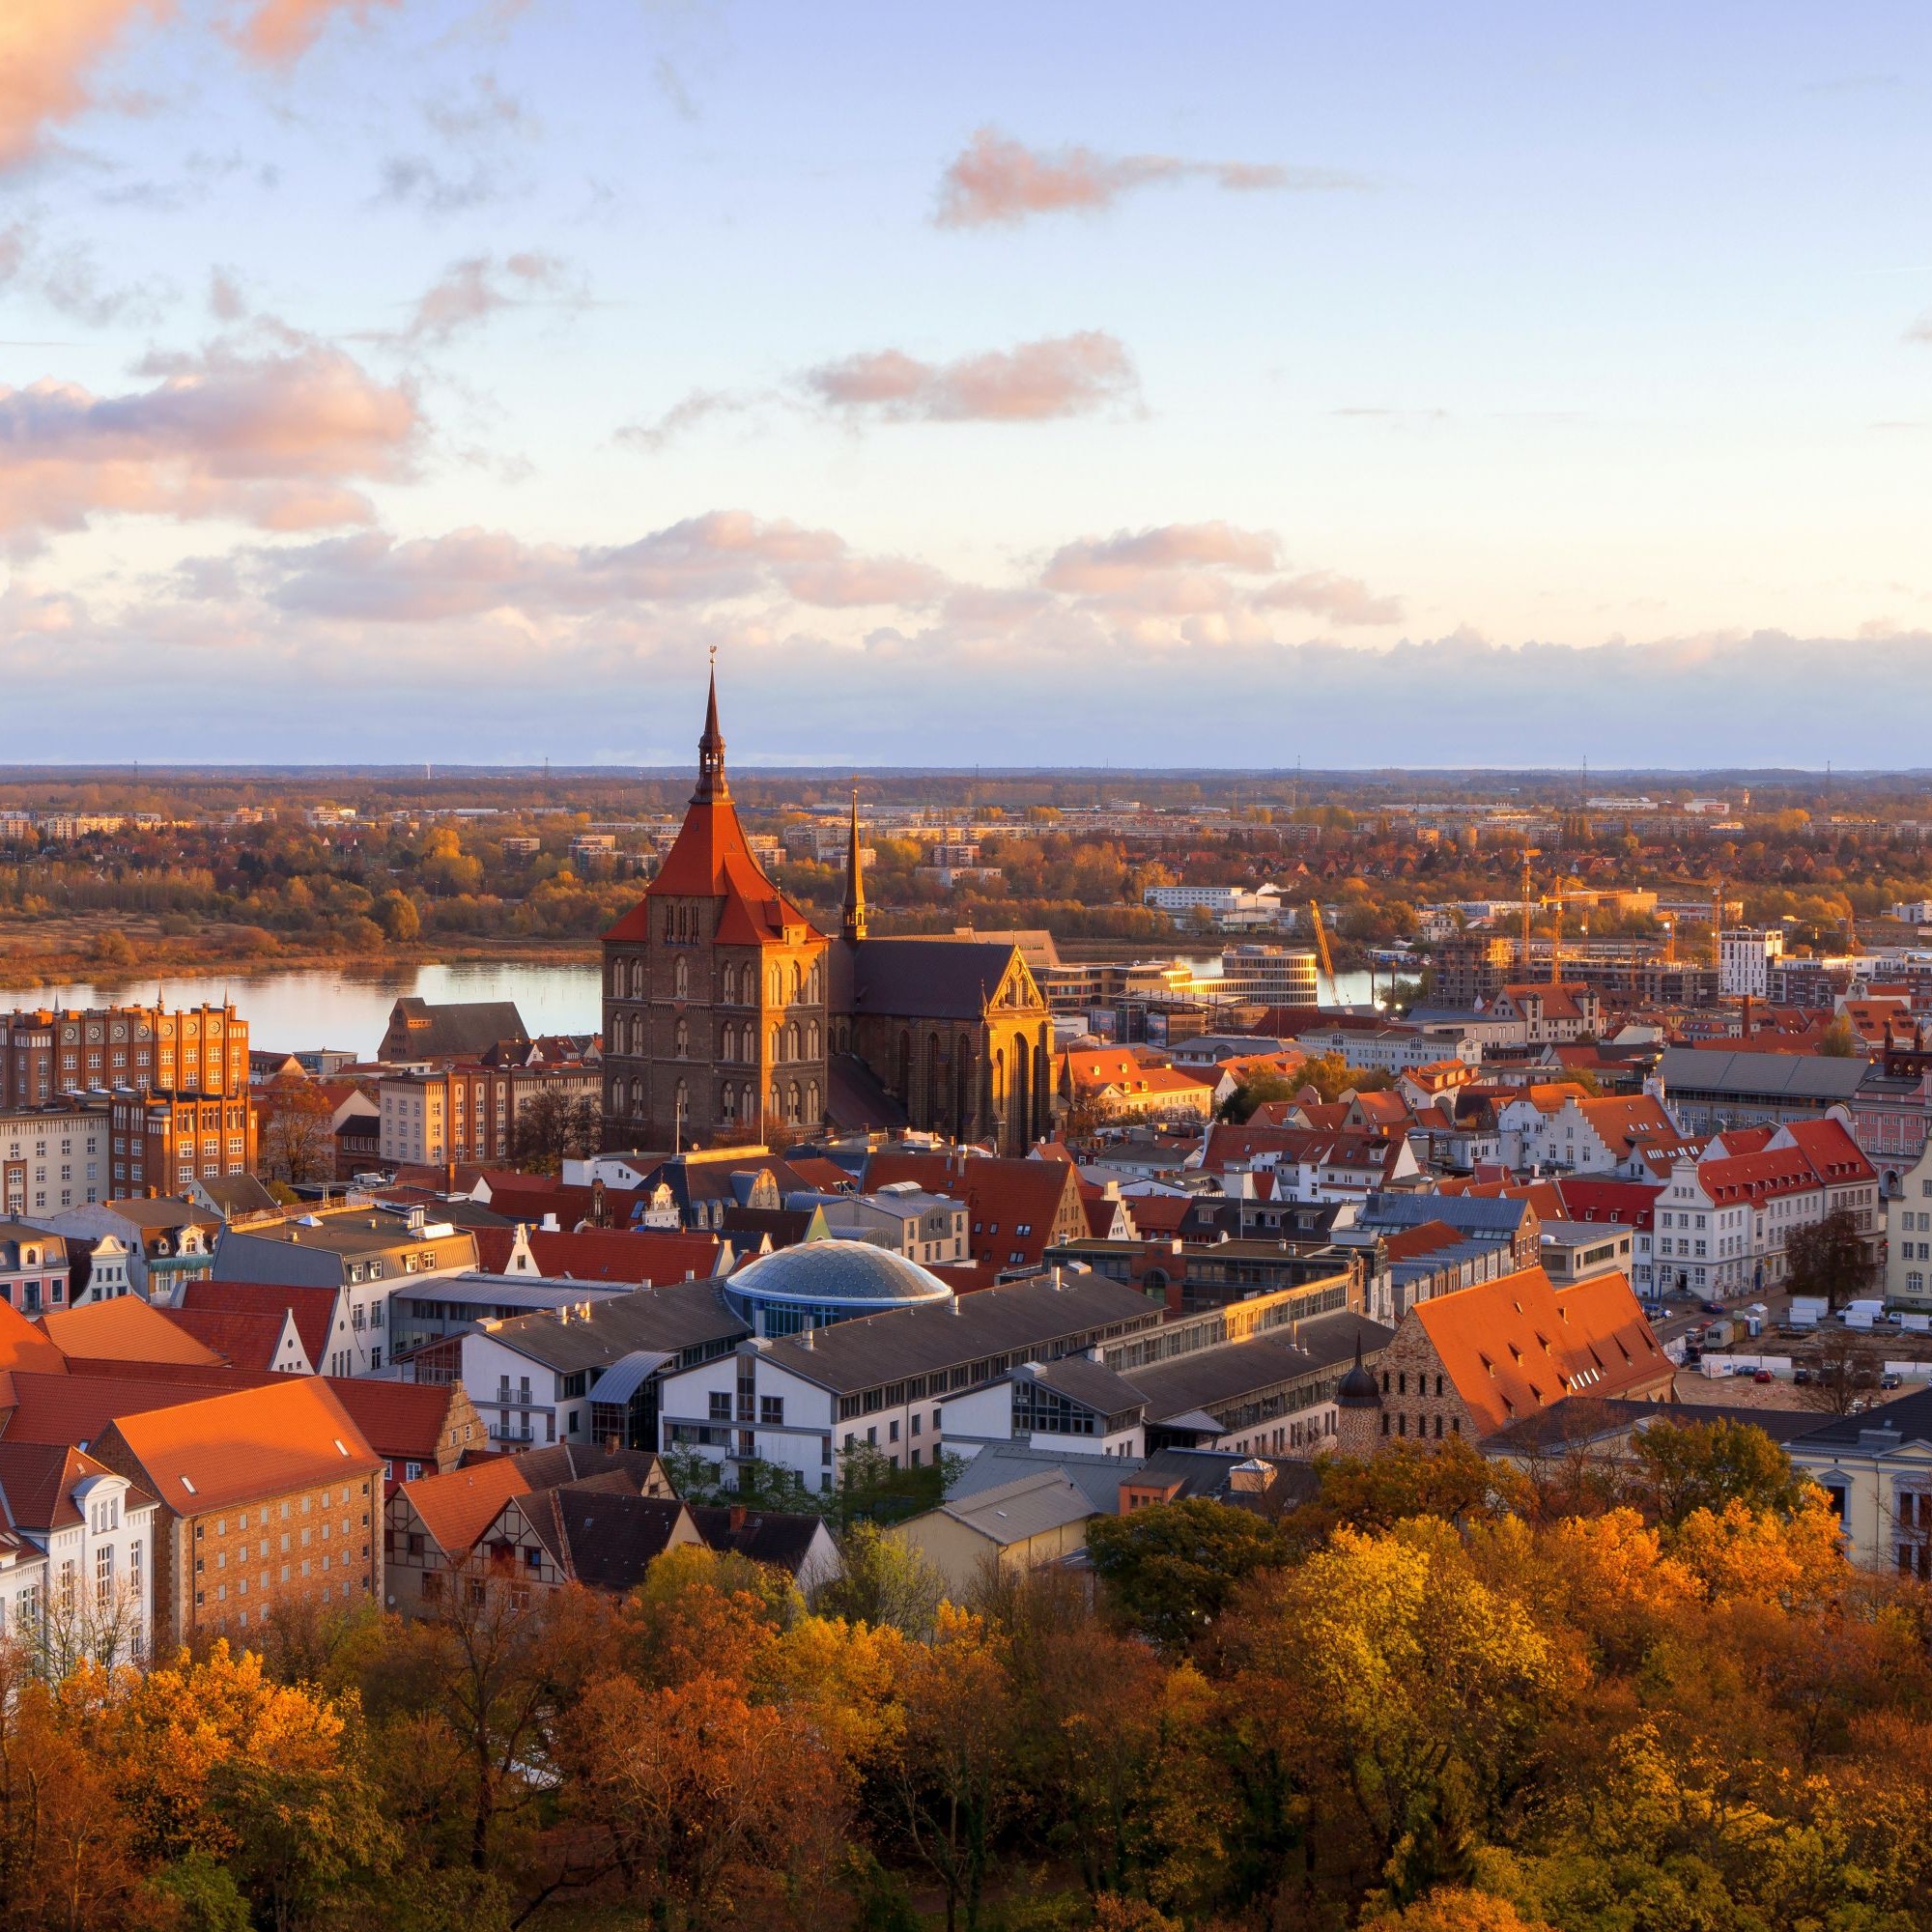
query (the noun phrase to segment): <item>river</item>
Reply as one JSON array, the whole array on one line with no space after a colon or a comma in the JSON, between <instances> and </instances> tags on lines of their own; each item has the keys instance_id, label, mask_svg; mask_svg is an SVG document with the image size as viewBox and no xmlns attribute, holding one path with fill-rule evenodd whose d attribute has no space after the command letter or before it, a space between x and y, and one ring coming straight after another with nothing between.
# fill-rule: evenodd
<instances>
[{"instance_id":1,"label":"river","mask_svg":"<svg viewBox=\"0 0 1932 1932\"><path fill-rule=\"evenodd\" d=\"M340 1047L367 1059L376 1053L396 998L412 994L434 1003L514 1000L529 1033L595 1033L601 1026L599 971L595 963L574 964L468 961L366 975L329 968L171 976L157 983L153 979L49 985L0 995L0 1010L47 1007L89 1008L160 997L176 1008L233 999L249 1025L251 1048L285 1052ZM1343 1002L1367 1003L1368 974L1343 973L1335 989Z\"/></svg>"}]
</instances>

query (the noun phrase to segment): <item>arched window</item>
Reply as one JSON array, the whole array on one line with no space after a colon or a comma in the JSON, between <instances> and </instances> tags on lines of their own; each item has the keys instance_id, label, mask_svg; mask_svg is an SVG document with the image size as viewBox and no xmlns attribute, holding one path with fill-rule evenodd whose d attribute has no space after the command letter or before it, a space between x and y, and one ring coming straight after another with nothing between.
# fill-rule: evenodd
<instances>
[{"instance_id":1,"label":"arched window","mask_svg":"<svg viewBox=\"0 0 1932 1932\"><path fill-rule=\"evenodd\" d=\"M731 1004L735 1003L737 998L737 969L735 965L727 962L723 968L722 980L722 998L724 1003Z\"/></svg>"},{"instance_id":2,"label":"arched window","mask_svg":"<svg viewBox=\"0 0 1932 1932\"><path fill-rule=\"evenodd\" d=\"M781 1105L781 1090L775 1081L770 1089L770 1112L775 1117L780 1114Z\"/></svg>"},{"instance_id":3,"label":"arched window","mask_svg":"<svg viewBox=\"0 0 1932 1932\"><path fill-rule=\"evenodd\" d=\"M807 1031L807 1058L815 1061L820 1057L821 1039L820 1027L815 1019L809 1024Z\"/></svg>"},{"instance_id":4,"label":"arched window","mask_svg":"<svg viewBox=\"0 0 1932 1932\"><path fill-rule=\"evenodd\" d=\"M687 1122L689 1113L689 1095L687 1084L683 1081L678 1081L674 1091L674 1105L676 1120L681 1129Z\"/></svg>"},{"instance_id":5,"label":"arched window","mask_svg":"<svg viewBox=\"0 0 1932 1932\"><path fill-rule=\"evenodd\" d=\"M804 977L800 963L794 962L791 969L791 989L792 997L795 1002L802 998L804 987Z\"/></svg>"},{"instance_id":6,"label":"arched window","mask_svg":"<svg viewBox=\"0 0 1932 1932\"><path fill-rule=\"evenodd\" d=\"M786 1090L786 1107L785 1118L788 1123L798 1122L801 1096L798 1083L790 1082Z\"/></svg>"},{"instance_id":7,"label":"arched window","mask_svg":"<svg viewBox=\"0 0 1932 1932\"><path fill-rule=\"evenodd\" d=\"M771 1004L781 1005L783 998L782 970L781 965L774 965L771 972Z\"/></svg>"},{"instance_id":8,"label":"arched window","mask_svg":"<svg viewBox=\"0 0 1932 1932\"><path fill-rule=\"evenodd\" d=\"M647 985L645 961L640 957L632 962L631 987L632 997L640 999L646 996Z\"/></svg>"},{"instance_id":9,"label":"arched window","mask_svg":"<svg viewBox=\"0 0 1932 1932\"><path fill-rule=\"evenodd\" d=\"M689 961L683 956L679 956L674 962L673 979L673 987L674 997L681 999L688 997L689 987Z\"/></svg>"},{"instance_id":10,"label":"arched window","mask_svg":"<svg viewBox=\"0 0 1932 1932\"><path fill-rule=\"evenodd\" d=\"M631 1112L634 1117L641 1117L645 1110L645 1082L640 1078L634 1078L631 1084Z\"/></svg>"},{"instance_id":11,"label":"arched window","mask_svg":"<svg viewBox=\"0 0 1932 1932\"><path fill-rule=\"evenodd\" d=\"M736 1098L736 1091L733 1083L727 1081L723 1085L721 1096L721 1113L724 1121L729 1122L735 1120Z\"/></svg>"},{"instance_id":12,"label":"arched window","mask_svg":"<svg viewBox=\"0 0 1932 1932\"><path fill-rule=\"evenodd\" d=\"M821 1117L820 1090L816 1082L810 1082L807 1088L807 1121L809 1124L816 1124Z\"/></svg>"},{"instance_id":13,"label":"arched window","mask_svg":"<svg viewBox=\"0 0 1932 1932\"><path fill-rule=\"evenodd\" d=\"M821 964L814 961L809 977L807 997L811 1004L819 1004L821 997Z\"/></svg>"},{"instance_id":14,"label":"arched window","mask_svg":"<svg viewBox=\"0 0 1932 1932\"><path fill-rule=\"evenodd\" d=\"M611 990L612 997L622 998L625 984L625 962L620 958L613 960L611 971Z\"/></svg>"},{"instance_id":15,"label":"arched window","mask_svg":"<svg viewBox=\"0 0 1932 1932\"><path fill-rule=\"evenodd\" d=\"M769 1058L775 1063L782 1058L782 1029L774 1025L771 1031Z\"/></svg>"},{"instance_id":16,"label":"arched window","mask_svg":"<svg viewBox=\"0 0 1932 1932\"><path fill-rule=\"evenodd\" d=\"M688 1021L681 1015L676 1022L674 1032L674 1049L678 1058L689 1057L690 1033Z\"/></svg>"},{"instance_id":17,"label":"arched window","mask_svg":"<svg viewBox=\"0 0 1932 1932\"><path fill-rule=\"evenodd\" d=\"M677 928L677 908L668 901L665 908L663 926L663 937L668 944L675 941Z\"/></svg>"},{"instance_id":18,"label":"arched window","mask_svg":"<svg viewBox=\"0 0 1932 1932\"><path fill-rule=\"evenodd\" d=\"M728 1062L735 1058L734 1048L736 1036L734 1026L727 1022L722 1030L721 1038L720 1058Z\"/></svg>"},{"instance_id":19,"label":"arched window","mask_svg":"<svg viewBox=\"0 0 1932 1932\"><path fill-rule=\"evenodd\" d=\"M796 1022L791 1022L785 1030L785 1058L795 1061L801 1057L801 1038L800 1028Z\"/></svg>"}]
</instances>

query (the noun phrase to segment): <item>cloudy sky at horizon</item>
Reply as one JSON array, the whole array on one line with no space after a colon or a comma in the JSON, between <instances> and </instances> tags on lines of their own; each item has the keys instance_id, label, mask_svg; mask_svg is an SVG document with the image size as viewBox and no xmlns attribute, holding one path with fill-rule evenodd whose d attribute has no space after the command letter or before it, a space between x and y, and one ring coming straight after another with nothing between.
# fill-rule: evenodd
<instances>
[{"instance_id":1,"label":"cloudy sky at horizon","mask_svg":"<svg viewBox=\"0 0 1932 1932\"><path fill-rule=\"evenodd\" d=\"M708 647L717 645L732 755L761 763L1419 766L1926 766L1932 642L1931 14L1901 5L1631 5L1595 16L1545 6L767 5L640 0L10 0L0 11L0 698L13 760L672 762L688 757Z\"/></svg>"}]
</instances>

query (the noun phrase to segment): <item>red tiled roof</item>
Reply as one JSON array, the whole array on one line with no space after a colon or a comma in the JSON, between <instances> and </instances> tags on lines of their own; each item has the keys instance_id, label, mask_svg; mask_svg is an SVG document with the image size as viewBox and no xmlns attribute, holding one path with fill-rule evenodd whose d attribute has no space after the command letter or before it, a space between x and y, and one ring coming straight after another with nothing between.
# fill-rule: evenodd
<instances>
[{"instance_id":1,"label":"red tiled roof","mask_svg":"<svg viewBox=\"0 0 1932 1932\"><path fill-rule=\"evenodd\" d=\"M1826 1119L1786 1122L1784 1129L1828 1185L1839 1185L1876 1179L1876 1170L1838 1120Z\"/></svg>"},{"instance_id":2,"label":"red tiled roof","mask_svg":"<svg viewBox=\"0 0 1932 1932\"><path fill-rule=\"evenodd\" d=\"M78 1445L94 1443L117 1417L205 1400L212 1395L232 1392L224 1383L127 1374L57 1375L21 1371L10 1376L11 1386L0 1395L0 1407L6 1410L0 1433L5 1441ZM221 1371L197 1371L200 1376L216 1376Z\"/></svg>"},{"instance_id":3,"label":"red tiled roof","mask_svg":"<svg viewBox=\"0 0 1932 1932\"><path fill-rule=\"evenodd\" d=\"M910 1180L966 1203L969 1213L968 1238L975 1259L1001 1266L1038 1264L1051 1238L1061 1204L1072 1183L1072 1170L1056 1161L983 1156L960 1156L885 1150L868 1157L864 1183L868 1193L895 1181ZM1009 1260L1015 1252L1022 1257L1018 1264Z\"/></svg>"},{"instance_id":4,"label":"red tiled roof","mask_svg":"<svg viewBox=\"0 0 1932 1932\"><path fill-rule=\"evenodd\" d=\"M786 925L801 927L812 938L820 938L803 912L781 894L751 852L731 800L726 796L692 800L676 839L642 899L605 933L605 939L638 943L649 938L652 900L668 896L724 899L714 930L717 944L756 945L779 936Z\"/></svg>"},{"instance_id":5,"label":"red tiled roof","mask_svg":"<svg viewBox=\"0 0 1932 1932\"><path fill-rule=\"evenodd\" d=\"M254 1498L380 1473L381 1462L332 1389L320 1378L278 1377L257 1388L120 1416L109 1427L108 1437L118 1435L162 1502L183 1516L192 1516Z\"/></svg>"},{"instance_id":6,"label":"red tiled roof","mask_svg":"<svg viewBox=\"0 0 1932 1932\"><path fill-rule=\"evenodd\" d=\"M435 1470L443 1432L447 1428L453 1390L447 1385L395 1382L369 1378L324 1378L377 1454L391 1463L393 1470L384 1492L392 1495L404 1479L402 1467L411 1461Z\"/></svg>"},{"instance_id":7,"label":"red tiled roof","mask_svg":"<svg viewBox=\"0 0 1932 1932\"><path fill-rule=\"evenodd\" d=\"M113 1473L105 1465L78 1450L63 1443L0 1442L0 1487L9 1526L43 1532L78 1525L82 1517L71 1496L75 1486L89 1476ZM152 1505L153 1499L137 1486L129 1484L128 1500L131 1506Z\"/></svg>"},{"instance_id":8,"label":"red tiled roof","mask_svg":"<svg viewBox=\"0 0 1932 1932\"><path fill-rule=\"evenodd\" d=\"M510 1498L530 1493L530 1487L516 1459L504 1456L469 1463L449 1472L424 1476L403 1485L400 1493L408 1497L429 1535L446 1555L468 1552Z\"/></svg>"},{"instance_id":9,"label":"red tiled roof","mask_svg":"<svg viewBox=\"0 0 1932 1932\"><path fill-rule=\"evenodd\" d=\"M169 1362L191 1366L215 1366L221 1358L211 1349L139 1295L130 1294L43 1315L41 1325L65 1355L142 1362Z\"/></svg>"},{"instance_id":10,"label":"red tiled roof","mask_svg":"<svg viewBox=\"0 0 1932 1932\"><path fill-rule=\"evenodd\" d=\"M185 1283L182 1293L182 1307L196 1310L252 1313L292 1311L306 1353L317 1370L326 1363L335 1319L339 1290L323 1287L290 1287L273 1284L195 1280Z\"/></svg>"},{"instance_id":11,"label":"red tiled roof","mask_svg":"<svg viewBox=\"0 0 1932 1932\"><path fill-rule=\"evenodd\" d=\"M529 1227L526 1232L530 1254L541 1273L548 1277L643 1286L680 1281L692 1274L703 1279L715 1273L723 1244L716 1235L661 1231L586 1230L555 1234ZM479 1266L485 1272L504 1272L514 1245L515 1229L475 1229Z\"/></svg>"},{"instance_id":12,"label":"red tiled roof","mask_svg":"<svg viewBox=\"0 0 1932 1932\"><path fill-rule=\"evenodd\" d=\"M1413 1260L1461 1242L1466 1238L1463 1233L1445 1222L1431 1220L1386 1236L1384 1242L1385 1253L1390 1261Z\"/></svg>"},{"instance_id":13,"label":"red tiled roof","mask_svg":"<svg viewBox=\"0 0 1932 1932\"><path fill-rule=\"evenodd\" d=\"M1479 1435L1491 1435L1573 1394L1607 1399L1654 1383L1670 1373L1670 1366L1622 1273L1609 1273L1557 1292L1540 1265L1417 1303L1408 1318L1419 1322L1477 1423Z\"/></svg>"},{"instance_id":14,"label":"red tiled roof","mask_svg":"<svg viewBox=\"0 0 1932 1932\"><path fill-rule=\"evenodd\" d=\"M63 1352L42 1328L4 1300L0 1300L0 1370L17 1369L58 1374L66 1367Z\"/></svg>"},{"instance_id":15,"label":"red tiled roof","mask_svg":"<svg viewBox=\"0 0 1932 1932\"><path fill-rule=\"evenodd\" d=\"M248 1370L267 1371L275 1370L289 1318L288 1310L251 1312L184 1307L158 1312L228 1365ZM316 1365L311 1358L308 1366L312 1372Z\"/></svg>"}]
</instances>

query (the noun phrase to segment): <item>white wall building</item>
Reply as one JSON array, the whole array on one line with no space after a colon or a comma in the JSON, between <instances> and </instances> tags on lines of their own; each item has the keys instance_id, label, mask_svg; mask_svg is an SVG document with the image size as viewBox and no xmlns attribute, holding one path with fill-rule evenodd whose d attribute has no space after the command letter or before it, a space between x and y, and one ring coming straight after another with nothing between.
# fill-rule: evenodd
<instances>
[{"instance_id":1,"label":"white wall building","mask_svg":"<svg viewBox=\"0 0 1932 1932\"><path fill-rule=\"evenodd\" d=\"M53 1109L23 1109L0 1113L0 1218L47 1214L100 1202L108 1192L106 1160L110 1119L104 1107L99 1111L71 1106Z\"/></svg>"},{"instance_id":2,"label":"white wall building","mask_svg":"<svg viewBox=\"0 0 1932 1932\"><path fill-rule=\"evenodd\" d=\"M1722 930L1719 940L1719 992L1724 997L1769 998L1772 965L1783 958L1784 935L1781 927L1758 928L1737 927Z\"/></svg>"}]
</instances>

